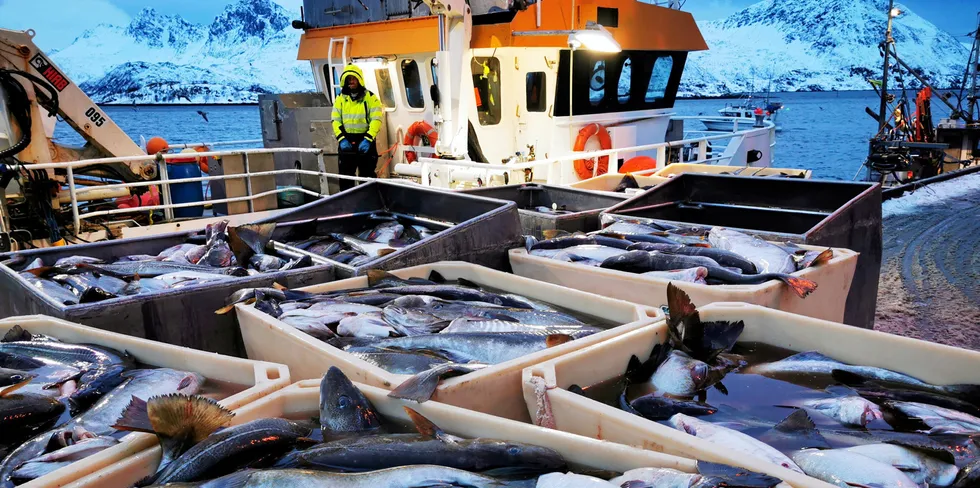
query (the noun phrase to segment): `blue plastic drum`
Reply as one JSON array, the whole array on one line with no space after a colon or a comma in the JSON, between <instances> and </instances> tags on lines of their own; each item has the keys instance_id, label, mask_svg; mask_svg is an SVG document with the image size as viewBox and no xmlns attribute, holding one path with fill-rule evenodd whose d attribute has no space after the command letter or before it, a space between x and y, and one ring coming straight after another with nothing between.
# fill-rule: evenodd
<instances>
[{"instance_id":1,"label":"blue plastic drum","mask_svg":"<svg viewBox=\"0 0 980 488\"><path fill-rule=\"evenodd\" d=\"M176 204L202 201L204 197L204 191L200 181L185 183L170 184L170 194L172 203ZM167 167L169 179L173 180L202 177L202 173L196 159L186 162L169 162ZM173 209L174 218L190 218L203 216L204 205L178 208Z\"/></svg>"}]
</instances>

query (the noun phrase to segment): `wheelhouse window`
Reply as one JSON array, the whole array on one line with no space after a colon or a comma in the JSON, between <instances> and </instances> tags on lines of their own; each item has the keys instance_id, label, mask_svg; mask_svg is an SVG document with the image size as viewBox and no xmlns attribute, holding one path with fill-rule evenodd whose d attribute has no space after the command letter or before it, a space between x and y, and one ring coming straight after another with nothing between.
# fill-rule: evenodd
<instances>
[{"instance_id":1,"label":"wheelhouse window","mask_svg":"<svg viewBox=\"0 0 980 488\"><path fill-rule=\"evenodd\" d=\"M395 104L393 90L389 72L387 68L383 68L381 69L375 69L375 75L377 84L379 91L378 95L385 108L394 108Z\"/></svg>"},{"instance_id":2,"label":"wheelhouse window","mask_svg":"<svg viewBox=\"0 0 980 488\"><path fill-rule=\"evenodd\" d=\"M573 77L572 105L574 115L624 112L668 108L673 106L687 54L686 52L626 51L619 53L602 53L583 50L563 50L560 55L554 102L554 116L569 116L569 74Z\"/></svg>"},{"instance_id":3,"label":"wheelhouse window","mask_svg":"<svg viewBox=\"0 0 980 488\"><path fill-rule=\"evenodd\" d=\"M406 59L401 61L402 78L405 86L406 98L406 102L410 108L424 108L424 98L421 80L417 62L414 60Z\"/></svg>"},{"instance_id":4,"label":"wheelhouse window","mask_svg":"<svg viewBox=\"0 0 980 488\"><path fill-rule=\"evenodd\" d=\"M477 113L481 125L497 125L501 119L500 93L501 89L500 70L499 60L494 57L473 57L471 64L471 71L473 82Z\"/></svg>"},{"instance_id":5,"label":"wheelhouse window","mask_svg":"<svg viewBox=\"0 0 980 488\"><path fill-rule=\"evenodd\" d=\"M545 72L530 72L526 74L526 104L528 112L543 112L547 110L546 76Z\"/></svg>"}]
</instances>

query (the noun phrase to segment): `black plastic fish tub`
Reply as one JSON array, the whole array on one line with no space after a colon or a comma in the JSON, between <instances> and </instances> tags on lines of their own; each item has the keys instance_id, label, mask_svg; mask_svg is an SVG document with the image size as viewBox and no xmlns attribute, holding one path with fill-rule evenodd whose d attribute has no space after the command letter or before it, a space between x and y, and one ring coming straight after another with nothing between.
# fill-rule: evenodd
<instances>
[{"instance_id":1,"label":"black plastic fish tub","mask_svg":"<svg viewBox=\"0 0 980 488\"><path fill-rule=\"evenodd\" d=\"M620 196L564 187L536 184L522 184L465 190L464 193L486 197L512 201L517 204L521 222L524 233L541 239L543 230L560 230L570 232L591 232L599 229L599 215L602 210L622 202L628 197L625 193ZM536 211L535 207L546 207L550 209L554 206L572 213L556 214Z\"/></svg>"},{"instance_id":2,"label":"black plastic fish tub","mask_svg":"<svg viewBox=\"0 0 980 488\"><path fill-rule=\"evenodd\" d=\"M365 218L374 212L390 212L417 218L421 223L439 231L436 235L404 247L397 248L394 252L355 267L339 263L334 264L337 276L346 278L365 274L370 269L391 270L441 261L464 261L500 270L509 270L507 250L522 244L521 225L516 203L453 192L430 189L412 185L374 181L302 206L263 221L279 223L272 239L278 248L305 253L285 245L283 241L296 234L297 226L309 226L311 221L316 220L316 234L349 233L362 230Z\"/></svg>"},{"instance_id":3,"label":"black plastic fish tub","mask_svg":"<svg viewBox=\"0 0 980 488\"><path fill-rule=\"evenodd\" d=\"M215 310L224 306L226 298L236 290L252 287L270 287L274 282L292 288L335 280L333 266L320 260L309 267L237 278L226 282L208 283L143 295L126 296L86 304L62 305L28 283L15 270L37 257L50 265L60 258L72 256L89 256L109 261L127 255L148 254L155 255L167 248L184 242L196 232L183 232L62 247L22 251L0 255L0 263L21 256L25 261L11 266L0 264L0 317L20 315L43 314L113 332L226 355L246 357L235 314L216 315Z\"/></svg>"},{"instance_id":4,"label":"black plastic fish tub","mask_svg":"<svg viewBox=\"0 0 980 488\"><path fill-rule=\"evenodd\" d=\"M865 328L873 328L882 253L881 189L879 184L780 178L757 178L722 175L683 174L603 212L601 219L607 221L615 216L652 219L670 222L680 225L723 226L749 233L770 241L787 242L846 248L860 253L845 308L844 323Z\"/></svg>"}]
</instances>

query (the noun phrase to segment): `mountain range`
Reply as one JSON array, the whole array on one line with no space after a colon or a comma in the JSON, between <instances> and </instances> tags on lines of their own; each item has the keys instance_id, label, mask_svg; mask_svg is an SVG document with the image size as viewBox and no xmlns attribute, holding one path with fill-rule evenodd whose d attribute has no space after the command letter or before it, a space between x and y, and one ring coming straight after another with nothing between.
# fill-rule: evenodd
<instances>
[{"instance_id":1,"label":"mountain range","mask_svg":"<svg viewBox=\"0 0 980 488\"><path fill-rule=\"evenodd\" d=\"M51 56L97 103L254 103L261 93L307 91L315 89L309 63L295 60L301 31L293 29L289 23L300 16L269 0L240 0L227 6L210 24L193 24L176 15L164 15L152 9L144 9L126 26L101 24L85 32L71 44ZM716 95L766 89L771 84L772 91L869 90L868 78L880 78L881 60L878 46L885 29L887 0L763 0L722 20L697 22L710 50L690 54L681 83L681 96ZM898 54L909 64L943 88L956 85L970 51L955 38L902 6L902 14L895 20L894 37Z\"/></svg>"}]
</instances>

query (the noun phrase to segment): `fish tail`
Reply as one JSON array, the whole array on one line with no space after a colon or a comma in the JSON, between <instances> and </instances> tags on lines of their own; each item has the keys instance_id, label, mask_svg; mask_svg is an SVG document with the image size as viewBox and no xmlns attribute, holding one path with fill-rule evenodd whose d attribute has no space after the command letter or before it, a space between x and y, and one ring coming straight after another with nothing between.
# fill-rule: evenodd
<instances>
[{"instance_id":1,"label":"fish tail","mask_svg":"<svg viewBox=\"0 0 980 488\"><path fill-rule=\"evenodd\" d=\"M166 438L180 438L191 439L193 443L198 443L231 420L234 414L211 399L200 396L193 396L178 394L170 394L151 398L146 404L146 412L154 431L158 436Z\"/></svg>"},{"instance_id":2,"label":"fish tail","mask_svg":"<svg viewBox=\"0 0 980 488\"><path fill-rule=\"evenodd\" d=\"M807 267L813 267L826 264L833 259L834 255L832 248L828 248L815 257L808 265Z\"/></svg>"},{"instance_id":3,"label":"fish tail","mask_svg":"<svg viewBox=\"0 0 980 488\"><path fill-rule=\"evenodd\" d=\"M789 275L778 275L778 278L789 286L800 298L804 298L817 289L817 283L810 280Z\"/></svg>"},{"instance_id":4,"label":"fish tail","mask_svg":"<svg viewBox=\"0 0 980 488\"><path fill-rule=\"evenodd\" d=\"M31 333L24 329L19 325L14 325L4 336L0 341L5 343L10 342L27 341L31 340Z\"/></svg>"},{"instance_id":5,"label":"fish tail","mask_svg":"<svg viewBox=\"0 0 980 488\"><path fill-rule=\"evenodd\" d=\"M387 395L390 397L411 400L420 403L427 401L432 397L441 379L452 375L465 374L471 372L475 369L465 365L448 363L430 369L417 374L408 379L393 390Z\"/></svg>"}]
</instances>

